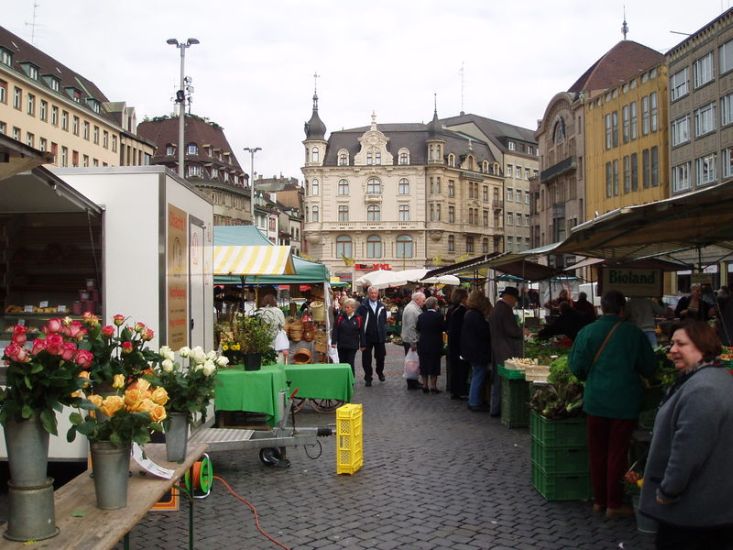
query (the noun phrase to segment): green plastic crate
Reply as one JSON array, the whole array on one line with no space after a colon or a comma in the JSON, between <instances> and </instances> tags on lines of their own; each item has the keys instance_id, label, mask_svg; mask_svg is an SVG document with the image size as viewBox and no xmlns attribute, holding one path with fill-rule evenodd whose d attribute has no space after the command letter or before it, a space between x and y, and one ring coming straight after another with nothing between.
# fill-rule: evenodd
<instances>
[{"instance_id":1,"label":"green plastic crate","mask_svg":"<svg viewBox=\"0 0 733 550\"><path fill-rule=\"evenodd\" d=\"M524 372L516 369L505 368L503 364L499 364L497 369L500 376L506 379L522 380L526 379L525 378Z\"/></svg>"},{"instance_id":2,"label":"green plastic crate","mask_svg":"<svg viewBox=\"0 0 733 550\"><path fill-rule=\"evenodd\" d=\"M533 486L546 500L551 501L590 500L592 493L589 473L563 474L549 474L533 461L532 466L532 482Z\"/></svg>"},{"instance_id":3,"label":"green plastic crate","mask_svg":"<svg viewBox=\"0 0 733 550\"><path fill-rule=\"evenodd\" d=\"M525 428L529 426L529 402L530 396L529 383L523 380L507 379L502 380L501 396L501 424L511 429L518 428Z\"/></svg>"},{"instance_id":4,"label":"green plastic crate","mask_svg":"<svg viewBox=\"0 0 733 550\"><path fill-rule=\"evenodd\" d=\"M567 447L575 448L587 446L587 442L585 417L576 417L567 419L555 420L551 420L541 416L536 411L532 411L530 418L530 432L533 438L546 448Z\"/></svg>"},{"instance_id":5,"label":"green plastic crate","mask_svg":"<svg viewBox=\"0 0 733 550\"><path fill-rule=\"evenodd\" d=\"M533 438L531 448L531 460L548 474L585 474L589 472L588 451L586 447L545 447L537 440Z\"/></svg>"}]
</instances>

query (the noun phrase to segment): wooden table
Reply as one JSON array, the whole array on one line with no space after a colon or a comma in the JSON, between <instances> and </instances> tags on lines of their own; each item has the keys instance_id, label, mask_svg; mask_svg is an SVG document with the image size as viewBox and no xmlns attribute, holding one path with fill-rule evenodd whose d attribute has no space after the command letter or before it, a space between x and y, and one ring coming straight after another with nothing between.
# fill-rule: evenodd
<instances>
[{"instance_id":1,"label":"wooden table","mask_svg":"<svg viewBox=\"0 0 733 550\"><path fill-rule=\"evenodd\" d=\"M206 449L206 444L199 444L189 448L185 461L180 464L170 463L165 460L165 444L146 444L144 449L147 456L161 466L175 470L174 478L167 480L141 473L141 469L132 458L130 468L133 473L128 485L128 506L122 509L109 511L97 509L94 484L89 471L84 472L59 489L54 493L56 525L60 528L60 534L53 538L33 543L30 548L37 549L74 550L111 549L132 530L140 520L171 488L202 455ZM29 548L27 543L15 542L0 538L0 549L14 549Z\"/></svg>"}]
</instances>

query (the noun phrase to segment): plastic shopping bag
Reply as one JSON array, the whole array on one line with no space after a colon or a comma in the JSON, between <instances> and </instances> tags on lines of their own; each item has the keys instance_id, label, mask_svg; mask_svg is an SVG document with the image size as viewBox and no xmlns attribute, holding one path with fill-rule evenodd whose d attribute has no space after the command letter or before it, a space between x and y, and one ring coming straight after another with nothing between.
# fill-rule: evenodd
<instances>
[{"instance_id":1,"label":"plastic shopping bag","mask_svg":"<svg viewBox=\"0 0 733 550\"><path fill-rule=\"evenodd\" d=\"M337 348L330 346L328 350L328 354L329 358L332 363L336 364L340 363Z\"/></svg>"},{"instance_id":2,"label":"plastic shopping bag","mask_svg":"<svg viewBox=\"0 0 733 550\"><path fill-rule=\"evenodd\" d=\"M276 335L274 342L274 350L279 351L288 350L290 346L286 331L282 329L279 329Z\"/></svg>"},{"instance_id":3,"label":"plastic shopping bag","mask_svg":"<svg viewBox=\"0 0 733 550\"><path fill-rule=\"evenodd\" d=\"M417 380L419 377L419 358L417 352L411 349L405 356L403 378L410 380Z\"/></svg>"}]
</instances>

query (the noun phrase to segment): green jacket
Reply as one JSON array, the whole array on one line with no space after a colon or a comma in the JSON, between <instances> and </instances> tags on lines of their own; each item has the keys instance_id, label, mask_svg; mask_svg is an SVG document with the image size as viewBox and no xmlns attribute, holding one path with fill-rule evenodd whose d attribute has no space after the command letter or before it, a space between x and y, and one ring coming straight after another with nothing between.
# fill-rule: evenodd
<instances>
[{"instance_id":1,"label":"green jacket","mask_svg":"<svg viewBox=\"0 0 733 550\"><path fill-rule=\"evenodd\" d=\"M607 343L598 360L593 364L594 357L612 328L621 318L614 315L604 315L596 321L583 328L578 334L570 351L569 366L572 372L580 379L585 381L584 400L584 411L590 415L616 419L636 419L639 413L643 390L640 375L651 376L656 368L654 353L647 338L641 330L630 322L622 321Z\"/></svg>"}]
</instances>

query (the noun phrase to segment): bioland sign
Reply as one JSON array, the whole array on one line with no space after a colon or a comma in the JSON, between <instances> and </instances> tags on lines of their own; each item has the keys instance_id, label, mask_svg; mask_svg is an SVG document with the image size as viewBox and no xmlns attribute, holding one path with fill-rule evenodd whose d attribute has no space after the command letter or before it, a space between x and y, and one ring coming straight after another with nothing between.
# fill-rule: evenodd
<instances>
[{"instance_id":1,"label":"bioland sign","mask_svg":"<svg viewBox=\"0 0 733 550\"><path fill-rule=\"evenodd\" d=\"M603 267L601 275L601 287L604 292L611 290L617 290L623 292L625 296L648 297L658 297L662 295L663 289L663 278L661 270L653 269L619 268Z\"/></svg>"}]
</instances>

